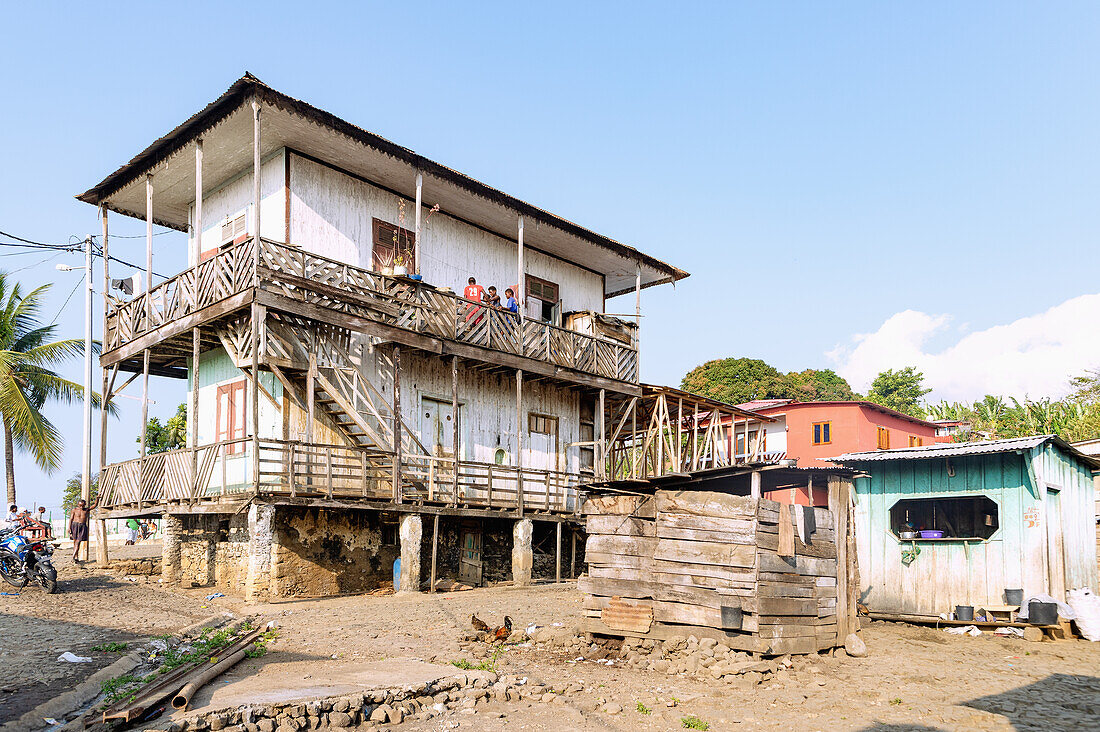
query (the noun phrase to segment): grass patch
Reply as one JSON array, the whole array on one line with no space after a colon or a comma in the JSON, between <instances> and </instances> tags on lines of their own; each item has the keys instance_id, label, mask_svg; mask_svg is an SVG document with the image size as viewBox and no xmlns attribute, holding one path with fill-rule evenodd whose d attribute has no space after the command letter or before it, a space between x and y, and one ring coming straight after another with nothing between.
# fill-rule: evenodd
<instances>
[{"instance_id":1,"label":"grass patch","mask_svg":"<svg viewBox=\"0 0 1100 732\"><path fill-rule=\"evenodd\" d=\"M476 664L471 663L468 659L459 659L450 661L452 666L465 670L495 671L495 668L491 661L486 660Z\"/></svg>"},{"instance_id":2,"label":"grass patch","mask_svg":"<svg viewBox=\"0 0 1100 732\"><path fill-rule=\"evenodd\" d=\"M901 698L895 698L890 700L890 705L895 706L899 706L903 703Z\"/></svg>"},{"instance_id":3,"label":"grass patch","mask_svg":"<svg viewBox=\"0 0 1100 732\"><path fill-rule=\"evenodd\" d=\"M125 643L111 642L104 644L100 644L92 647L91 651L115 653L119 653L127 650L129 644Z\"/></svg>"},{"instance_id":4,"label":"grass patch","mask_svg":"<svg viewBox=\"0 0 1100 732\"><path fill-rule=\"evenodd\" d=\"M246 653L246 657L251 658L259 658L265 656L268 650L267 645L277 637L277 633L275 629L270 629L261 634L260 636Z\"/></svg>"},{"instance_id":5,"label":"grass patch","mask_svg":"<svg viewBox=\"0 0 1100 732\"><path fill-rule=\"evenodd\" d=\"M709 730L709 723L694 715L691 715L681 718L681 726L686 729L703 730Z\"/></svg>"},{"instance_id":6,"label":"grass patch","mask_svg":"<svg viewBox=\"0 0 1100 732\"><path fill-rule=\"evenodd\" d=\"M142 682L142 679L132 674L126 674L101 682L101 691L105 696L105 700L110 703L114 703L127 697L130 691L130 687L134 685Z\"/></svg>"},{"instance_id":7,"label":"grass patch","mask_svg":"<svg viewBox=\"0 0 1100 732\"><path fill-rule=\"evenodd\" d=\"M645 715L651 715L651 709L646 706L642 702L638 701L636 705L636 709L638 713Z\"/></svg>"}]
</instances>

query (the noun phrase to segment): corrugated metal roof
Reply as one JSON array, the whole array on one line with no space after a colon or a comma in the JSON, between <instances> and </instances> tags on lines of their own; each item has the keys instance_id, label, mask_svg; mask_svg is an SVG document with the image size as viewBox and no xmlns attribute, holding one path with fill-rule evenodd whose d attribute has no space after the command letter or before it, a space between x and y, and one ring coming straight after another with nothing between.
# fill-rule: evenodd
<instances>
[{"instance_id":1,"label":"corrugated metal roof","mask_svg":"<svg viewBox=\"0 0 1100 732\"><path fill-rule=\"evenodd\" d=\"M742 409L753 411L755 410L785 405L791 403L793 399L764 399L754 400L735 405Z\"/></svg>"},{"instance_id":2,"label":"corrugated metal roof","mask_svg":"<svg viewBox=\"0 0 1100 732\"><path fill-rule=\"evenodd\" d=\"M960 443L942 443L925 446L847 453L828 460L837 463L854 463L886 461L908 459L923 459L1009 452L1031 449L1042 445L1049 441L1053 441L1063 449L1092 464L1097 464L1096 460L1083 454L1071 445L1055 435L1036 435L1032 436L987 441Z\"/></svg>"}]
</instances>

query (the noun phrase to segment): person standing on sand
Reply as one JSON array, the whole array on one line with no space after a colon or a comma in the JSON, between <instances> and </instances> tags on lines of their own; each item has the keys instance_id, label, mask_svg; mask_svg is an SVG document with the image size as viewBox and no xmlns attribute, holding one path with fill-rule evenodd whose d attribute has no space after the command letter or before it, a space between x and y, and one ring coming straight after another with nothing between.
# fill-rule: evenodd
<instances>
[{"instance_id":1,"label":"person standing on sand","mask_svg":"<svg viewBox=\"0 0 1100 732\"><path fill-rule=\"evenodd\" d=\"M89 531L89 525L90 510L96 506L89 508L85 500L81 499L73 509L70 519L69 528L69 535L74 543L74 551L73 558L75 563L81 563L79 558L82 545L88 541Z\"/></svg>"}]
</instances>

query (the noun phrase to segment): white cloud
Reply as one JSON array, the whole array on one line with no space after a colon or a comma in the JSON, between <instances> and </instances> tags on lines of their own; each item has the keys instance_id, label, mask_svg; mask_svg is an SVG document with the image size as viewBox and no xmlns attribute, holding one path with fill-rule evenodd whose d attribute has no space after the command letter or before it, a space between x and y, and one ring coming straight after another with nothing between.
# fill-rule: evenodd
<instances>
[{"instance_id":1,"label":"white cloud","mask_svg":"<svg viewBox=\"0 0 1100 732\"><path fill-rule=\"evenodd\" d=\"M965 333L966 325L950 329L951 315L934 315L912 310L899 312L887 319L875 333L853 335L850 343L840 345L825 355L835 364L835 370L849 381L857 391L866 391L876 374L888 368L900 368L911 365L924 372L926 386L933 388L930 400L975 400L986 394L1059 398L1067 392L1069 377L1100 365L1100 340L1096 333L1100 318L1100 293L1073 298L1042 313L985 329ZM953 333L957 338L955 343L937 352L930 352L926 345L934 335Z\"/></svg>"}]
</instances>

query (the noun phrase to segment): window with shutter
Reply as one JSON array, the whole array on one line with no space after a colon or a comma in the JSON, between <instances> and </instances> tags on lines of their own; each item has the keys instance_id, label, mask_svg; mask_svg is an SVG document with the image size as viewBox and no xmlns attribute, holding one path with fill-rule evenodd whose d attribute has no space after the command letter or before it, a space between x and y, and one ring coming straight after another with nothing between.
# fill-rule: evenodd
<instances>
[{"instance_id":1,"label":"window with shutter","mask_svg":"<svg viewBox=\"0 0 1100 732\"><path fill-rule=\"evenodd\" d=\"M411 272L417 271L415 259L415 233L411 231L374 217L373 221L372 252L372 268L376 271L380 271L386 267L395 266L398 253L401 258L401 262Z\"/></svg>"},{"instance_id":2,"label":"window with shutter","mask_svg":"<svg viewBox=\"0 0 1100 732\"><path fill-rule=\"evenodd\" d=\"M559 300L559 286L555 283L529 275L526 275L526 295L529 303L534 300L541 304L541 308L536 308L534 312L529 309L528 314L547 322L556 322L560 317L560 311L557 307Z\"/></svg>"},{"instance_id":3,"label":"window with shutter","mask_svg":"<svg viewBox=\"0 0 1100 732\"><path fill-rule=\"evenodd\" d=\"M890 448L889 429L878 425L877 430L877 448L885 450Z\"/></svg>"},{"instance_id":4,"label":"window with shutter","mask_svg":"<svg viewBox=\"0 0 1100 732\"><path fill-rule=\"evenodd\" d=\"M216 441L230 440L245 437L247 428L246 407L247 381L243 379L232 383L220 385L217 389L216 398ZM241 442L227 447L226 454L232 454L243 451L244 446Z\"/></svg>"}]
</instances>

